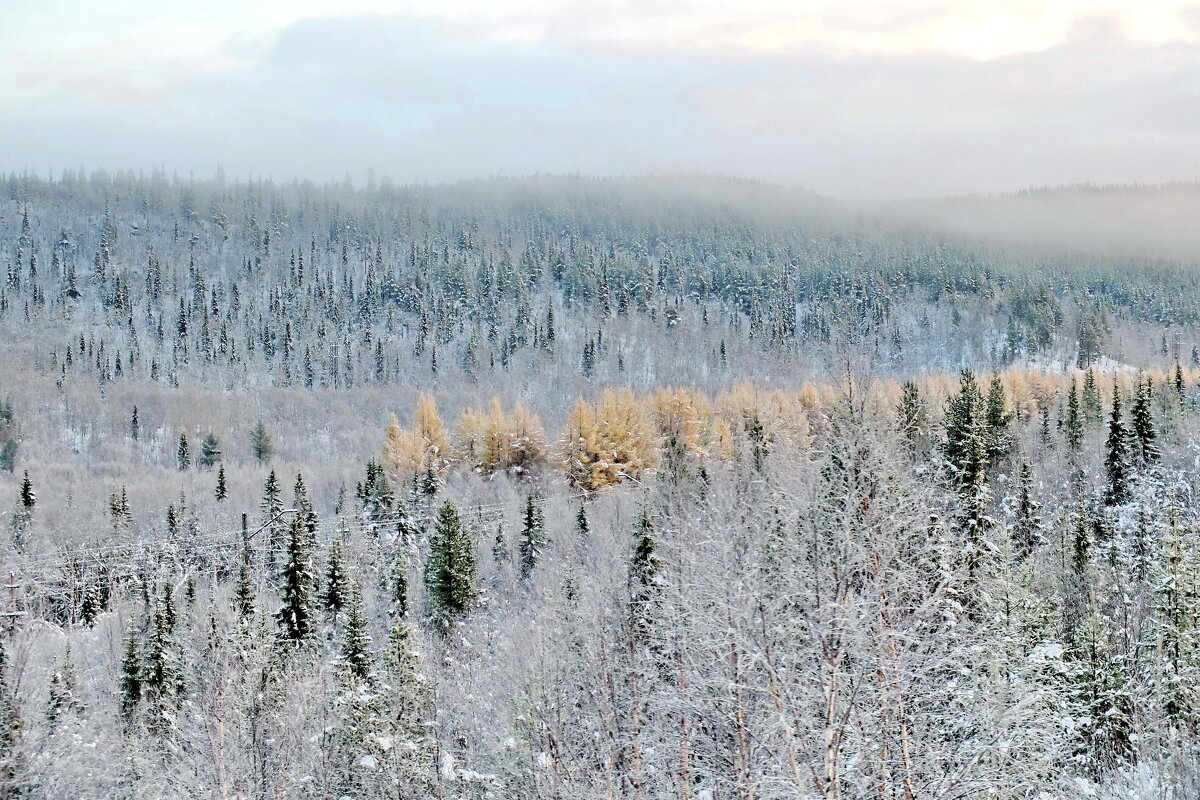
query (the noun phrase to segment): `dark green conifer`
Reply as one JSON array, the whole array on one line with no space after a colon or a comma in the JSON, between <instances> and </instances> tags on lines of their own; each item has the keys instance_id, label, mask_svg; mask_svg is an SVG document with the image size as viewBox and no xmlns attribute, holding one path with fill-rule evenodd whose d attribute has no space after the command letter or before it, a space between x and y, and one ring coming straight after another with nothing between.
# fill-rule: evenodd
<instances>
[{"instance_id":1,"label":"dark green conifer","mask_svg":"<svg viewBox=\"0 0 1200 800\"><path fill-rule=\"evenodd\" d=\"M335 538L330 548L324 582L320 595L321 602L326 611L332 616L336 616L347 604L349 587L349 580L345 570L342 541Z\"/></svg>"},{"instance_id":2,"label":"dark green conifer","mask_svg":"<svg viewBox=\"0 0 1200 800\"><path fill-rule=\"evenodd\" d=\"M628 582L631 617L636 632L643 634L648 631L654 616L652 607L658 594L659 571L660 567L654 525L647 508L643 509L634 530L633 548L630 560Z\"/></svg>"},{"instance_id":3,"label":"dark green conifer","mask_svg":"<svg viewBox=\"0 0 1200 800\"><path fill-rule=\"evenodd\" d=\"M1110 506L1121 505L1129 500L1129 433L1122 418L1120 395L1119 387L1114 386L1112 409L1107 434L1105 463L1107 486L1104 495L1104 503Z\"/></svg>"},{"instance_id":4,"label":"dark green conifer","mask_svg":"<svg viewBox=\"0 0 1200 800\"><path fill-rule=\"evenodd\" d=\"M1067 399L1066 419L1064 421L1064 437L1068 447L1068 451L1072 457L1079 452L1083 440L1084 420L1074 378L1072 378Z\"/></svg>"},{"instance_id":5,"label":"dark green conifer","mask_svg":"<svg viewBox=\"0 0 1200 800\"><path fill-rule=\"evenodd\" d=\"M261 465L272 459L275 451L274 444L263 421L258 421L252 432L250 442L252 455Z\"/></svg>"},{"instance_id":6,"label":"dark green conifer","mask_svg":"<svg viewBox=\"0 0 1200 800\"><path fill-rule=\"evenodd\" d=\"M280 591L282 604L277 616L283 637L296 644L308 637L312 630L312 601L313 575L307 544L308 536L303 524L298 518L294 518L289 528L284 564L280 578Z\"/></svg>"},{"instance_id":7,"label":"dark green conifer","mask_svg":"<svg viewBox=\"0 0 1200 800\"><path fill-rule=\"evenodd\" d=\"M1014 553L1018 561L1024 561L1042 541L1042 520L1040 514L1040 505L1033 499L1032 470L1030 463L1026 460L1022 460L1018 480L1018 492L1013 530Z\"/></svg>"},{"instance_id":8,"label":"dark green conifer","mask_svg":"<svg viewBox=\"0 0 1200 800\"><path fill-rule=\"evenodd\" d=\"M426 563L425 580L431 621L444 631L468 611L475 598L475 557L470 535L460 520L457 510L450 501L446 501L440 508L430 543L430 554Z\"/></svg>"},{"instance_id":9,"label":"dark green conifer","mask_svg":"<svg viewBox=\"0 0 1200 800\"><path fill-rule=\"evenodd\" d=\"M1149 377L1143 381L1140 377L1136 381L1135 392L1131 409L1130 421L1134 450L1134 460L1142 467L1158 462L1160 455L1156 441L1156 435L1151 406L1151 389Z\"/></svg>"},{"instance_id":10,"label":"dark green conifer","mask_svg":"<svg viewBox=\"0 0 1200 800\"><path fill-rule=\"evenodd\" d=\"M372 662L370 654L370 637L360 589L356 586L345 589L347 596L346 600L347 614L341 654L344 667L351 678L358 681L366 681L372 676Z\"/></svg>"},{"instance_id":11,"label":"dark green conifer","mask_svg":"<svg viewBox=\"0 0 1200 800\"><path fill-rule=\"evenodd\" d=\"M531 575L546 543L544 513L541 507L532 494L528 494L522 530L518 545L521 579L528 579Z\"/></svg>"},{"instance_id":12,"label":"dark green conifer","mask_svg":"<svg viewBox=\"0 0 1200 800\"><path fill-rule=\"evenodd\" d=\"M178 444L176 454L177 468L181 471L185 471L191 468L190 446L186 434L181 433Z\"/></svg>"},{"instance_id":13,"label":"dark green conifer","mask_svg":"<svg viewBox=\"0 0 1200 800\"><path fill-rule=\"evenodd\" d=\"M202 441L201 450L201 454L198 464L205 469L210 468L222 459L222 453L219 441L214 433L209 432Z\"/></svg>"}]
</instances>

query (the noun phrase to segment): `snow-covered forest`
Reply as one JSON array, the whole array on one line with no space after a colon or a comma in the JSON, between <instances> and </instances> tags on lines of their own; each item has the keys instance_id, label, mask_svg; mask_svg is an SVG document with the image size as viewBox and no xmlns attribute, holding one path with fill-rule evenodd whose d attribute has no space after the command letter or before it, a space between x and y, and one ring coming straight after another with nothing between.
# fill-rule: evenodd
<instances>
[{"instance_id":1,"label":"snow-covered forest","mask_svg":"<svg viewBox=\"0 0 1200 800\"><path fill-rule=\"evenodd\" d=\"M1200 284L1193 260L1081 249L1077 242L1001 240L763 184L723 179L498 179L440 185L333 184L73 171L4 176L0 206L0 601L0 797L467 798L766 800L773 798L1193 798L1200 795Z\"/></svg>"}]
</instances>

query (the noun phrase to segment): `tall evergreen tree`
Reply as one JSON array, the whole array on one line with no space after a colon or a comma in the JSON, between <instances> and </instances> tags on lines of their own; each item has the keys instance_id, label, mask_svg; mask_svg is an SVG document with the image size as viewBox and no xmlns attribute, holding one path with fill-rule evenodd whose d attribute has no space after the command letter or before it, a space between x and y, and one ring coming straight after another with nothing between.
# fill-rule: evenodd
<instances>
[{"instance_id":1,"label":"tall evergreen tree","mask_svg":"<svg viewBox=\"0 0 1200 800\"><path fill-rule=\"evenodd\" d=\"M175 636L176 615L169 586L166 586L155 606L145 657L142 690L148 704L150 729L160 735L165 735L173 726L177 710L184 692L182 649Z\"/></svg>"},{"instance_id":2,"label":"tall evergreen tree","mask_svg":"<svg viewBox=\"0 0 1200 800\"><path fill-rule=\"evenodd\" d=\"M364 610L361 590L356 586L345 587L347 615L341 653L343 666L354 680L365 681L370 679L373 671L370 650L371 637L368 631L367 620Z\"/></svg>"},{"instance_id":3,"label":"tall evergreen tree","mask_svg":"<svg viewBox=\"0 0 1200 800\"><path fill-rule=\"evenodd\" d=\"M30 513L36 504L37 498L28 471L24 471L19 492L19 503L21 508Z\"/></svg>"},{"instance_id":4,"label":"tall evergreen tree","mask_svg":"<svg viewBox=\"0 0 1200 800\"><path fill-rule=\"evenodd\" d=\"M394 615L400 617L406 617L409 609L409 590L408 563L403 551L398 548L393 564L391 580L391 591Z\"/></svg>"},{"instance_id":5,"label":"tall evergreen tree","mask_svg":"<svg viewBox=\"0 0 1200 800\"><path fill-rule=\"evenodd\" d=\"M658 547L654 525L648 509L644 507L635 526L633 540L633 547L629 565L628 579L631 620L635 631L638 635L648 633L655 615L653 608L659 593L659 583L660 561L657 552Z\"/></svg>"},{"instance_id":6,"label":"tall evergreen tree","mask_svg":"<svg viewBox=\"0 0 1200 800\"><path fill-rule=\"evenodd\" d=\"M1135 385L1135 391L1131 407L1130 422L1135 461L1142 466L1148 466L1158 461L1160 457L1151 406L1151 385L1148 377L1143 380L1139 377Z\"/></svg>"},{"instance_id":7,"label":"tall evergreen tree","mask_svg":"<svg viewBox=\"0 0 1200 800\"><path fill-rule=\"evenodd\" d=\"M991 380L987 397L985 413L987 432L987 445L989 464L994 466L1007 456L1012 443L1010 430L1013 414L1008 408L1007 394L999 375L994 375Z\"/></svg>"},{"instance_id":8,"label":"tall evergreen tree","mask_svg":"<svg viewBox=\"0 0 1200 800\"><path fill-rule=\"evenodd\" d=\"M457 510L450 501L446 501L440 508L430 543L430 551L425 570L425 581L431 621L444 631L468 611L476 596L475 582L476 570L474 549L468 532L459 518Z\"/></svg>"},{"instance_id":9,"label":"tall evergreen tree","mask_svg":"<svg viewBox=\"0 0 1200 800\"><path fill-rule=\"evenodd\" d=\"M964 434L962 453L963 460L958 475L960 481L959 490L962 502L962 509L959 520L966 543L965 561L969 580L973 582L980 576L981 565L989 546L987 534L992 525L992 520L988 514L992 499L990 487L987 481L989 431L983 415L975 414L968 429ZM979 599L972 593L967 599L974 601Z\"/></svg>"},{"instance_id":10,"label":"tall evergreen tree","mask_svg":"<svg viewBox=\"0 0 1200 800\"><path fill-rule=\"evenodd\" d=\"M132 720L142 697L143 687L142 680L143 670L142 666L141 637L137 628L131 620L127 628L121 665L121 675L120 686L122 715L128 721Z\"/></svg>"},{"instance_id":11,"label":"tall evergreen tree","mask_svg":"<svg viewBox=\"0 0 1200 800\"><path fill-rule=\"evenodd\" d=\"M1107 485L1104 495L1105 504L1110 506L1121 505L1129 500L1129 432L1122 417L1122 413L1119 387L1114 385L1112 407L1106 442L1105 466L1107 481Z\"/></svg>"},{"instance_id":12,"label":"tall evergreen tree","mask_svg":"<svg viewBox=\"0 0 1200 800\"><path fill-rule=\"evenodd\" d=\"M191 468L191 463L190 446L187 437L185 433L181 433L178 443L176 455L177 468L181 471L185 471Z\"/></svg>"},{"instance_id":13,"label":"tall evergreen tree","mask_svg":"<svg viewBox=\"0 0 1200 800\"><path fill-rule=\"evenodd\" d=\"M263 496L261 504L263 525L266 526L269 558L274 565L278 551L284 546L285 532L285 525L281 522L284 510L281 498L281 489L275 471L271 469L264 484Z\"/></svg>"},{"instance_id":14,"label":"tall evergreen tree","mask_svg":"<svg viewBox=\"0 0 1200 800\"><path fill-rule=\"evenodd\" d=\"M219 502L226 500L228 495L225 471L223 463L218 468L217 482L214 493L215 499Z\"/></svg>"},{"instance_id":15,"label":"tall evergreen tree","mask_svg":"<svg viewBox=\"0 0 1200 800\"><path fill-rule=\"evenodd\" d=\"M280 578L280 591L282 604L276 616L283 637L290 642L299 643L311 635L313 622L312 605L313 577L310 557L307 546L308 536L301 520L294 518L289 528L285 561Z\"/></svg>"},{"instance_id":16,"label":"tall evergreen tree","mask_svg":"<svg viewBox=\"0 0 1200 800\"><path fill-rule=\"evenodd\" d=\"M251 574L251 554L247 543L244 547L239 564L239 570L234 595L234 608L240 620L244 623L253 617L255 610L255 597Z\"/></svg>"},{"instance_id":17,"label":"tall evergreen tree","mask_svg":"<svg viewBox=\"0 0 1200 800\"><path fill-rule=\"evenodd\" d=\"M1082 392L1082 400L1085 418L1090 423L1096 423L1102 420L1103 412L1103 406L1096 380L1094 369L1089 368L1085 374L1084 384Z\"/></svg>"},{"instance_id":18,"label":"tall evergreen tree","mask_svg":"<svg viewBox=\"0 0 1200 800\"><path fill-rule=\"evenodd\" d=\"M317 531L319 527L319 520L309 496L301 473L297 473L295 482L293 487L294 493L293 507L307 530L310 538L310 545L315 543Z\"/></svg>"},{"instance_id":19,"label":"tall evergreen tree","mask_svg":"<svg viewBox=\"0 0 1200 800\"><path fill-rule=\"evenodd\" d=\"M330 549L324 583L321 590L320 599L325 610L331 615L336 616L346 605L348 600L349 584L349 579L346 573L343 555L343 547L340 539L334 539Z\"/></svg>"},{"instance_id":20,"label":"tall evergreen tree","mask_svg":"<svg viewBox=\"0 0 1200 800\"><path fill-rule=\"evenodd\" d=\"M958 393L950 400L945 413L945 438L943 444L943 451L956 483L962 488L969 486L975 481L979 463L980 453L977 448L982 445L983 468L986 469L988 437L984 402L973 373L970 369L963 369L960 375L960 385Z\"/></svg>"},{"instance_id":21,"label":"tall evergreen tree","mask_svg":"<svg viewBox=\"0 0 1200 800\"><path fill-rule=\"evenodd\" d=\"M579 509L576 516L576 531L580 542L586 542L590 537L590 525L587 514L585 505L581 502Z\"/></svg>"},{"instance_id":22,"label":"tall evergreen tree","mask_svg":"<svg viewBox=\"0 0 1200 800\"><path fill-rule=\"evenodd\" d=\"M1028 460L1022 460L1020 467L1013 533L1014 554L1019 561L1025 560L1042 541L1042 520L1040 514L1040 505L1033 498L1032 468Z\"/></svg>"},{"instance_id":23,"label":"tall evergreen tree","mask_svg":"<svg viewBox=\"0 0 1200 800\"><path fill-rule=\"evenodd\" d=\"M520 564L520 572L522 579L528 579L531 575L546 543L544 513L541 507L532 494L528 494L521 536L518 545Z\"/></svg>"},{"instance_id":24,"label":"tall evergreen tree","mask_svg":"<svg viewBox=\"0 0 1200 800\"><path fill-rule=\"evenodd\" d=\"M1079 451L1083 440L1084 420L1074 378L1071 378L1067 401L1066 416L1064 423L1064 436L1068 447L1068 451L1073 459Z\"/></svg>"},{"instance_id":25,"label":"tall evergreen tree","mask_svg":"<svg viewBox=\"0 0 1200 800\"><path fill-rule=\"evenodd\" d=\"M259 420L252 432L250 442L252 456L261 464L268 462L274 457L275 449L273 441L264 423Z\"/></svg>"}]
</instances>

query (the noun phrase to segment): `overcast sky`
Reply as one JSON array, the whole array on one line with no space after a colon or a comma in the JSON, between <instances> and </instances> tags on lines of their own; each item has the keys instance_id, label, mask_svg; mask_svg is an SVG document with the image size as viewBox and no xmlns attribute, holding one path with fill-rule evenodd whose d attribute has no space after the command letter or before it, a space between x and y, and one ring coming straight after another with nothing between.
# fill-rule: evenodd
<instances>
[{"instance_id":1,"label":"overcast sky","mask_svg":"<svg viewBox=\"0 0 1200 800\"><path fill-rule=\"evenodd\" d=\"M1148 182L1200 178L1200 4L1146 0L888 0L722 0L188 0L0 0L0 170L155 166L208 176L219 163L228 173L323 178L376 171L402 181L545 172L591 173L707 172L763 178L845 197L895 197L1012 189L1069 182Z\"/></svg>"}]
</instances>

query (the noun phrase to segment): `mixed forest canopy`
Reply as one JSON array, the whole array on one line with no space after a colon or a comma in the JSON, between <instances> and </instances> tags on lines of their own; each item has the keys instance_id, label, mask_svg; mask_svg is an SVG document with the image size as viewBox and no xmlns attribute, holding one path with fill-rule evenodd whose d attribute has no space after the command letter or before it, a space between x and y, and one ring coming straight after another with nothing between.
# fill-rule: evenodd
<instances>
[{"instance_id":1,"label":"mixed forest canopy","mask_svg":"<svg viewBox=\"0 0 1200 800\"><path fill-rule=\"evenodd\" d=\"M8 581L0 663L0 792L9 797L773 798L1194 797L1200 790L1200 521L1195 506L1200 385L1200 271L1185 231L1160 248L1133 234L1097 236L1064 209L1193 195L1195 187L1095 188L887 208L852 208L800 191L734 179L537 177L412 186L372 180L363 186L66 170L53 177L6 175L0 203L0 548Z\"/></svg>"}]
</instances>

